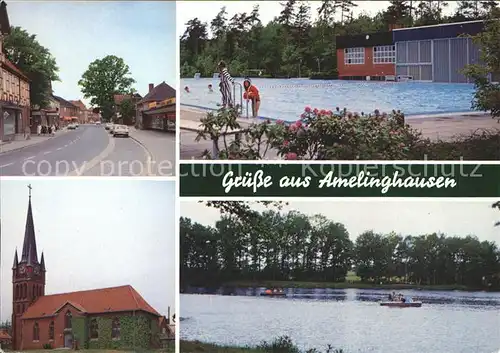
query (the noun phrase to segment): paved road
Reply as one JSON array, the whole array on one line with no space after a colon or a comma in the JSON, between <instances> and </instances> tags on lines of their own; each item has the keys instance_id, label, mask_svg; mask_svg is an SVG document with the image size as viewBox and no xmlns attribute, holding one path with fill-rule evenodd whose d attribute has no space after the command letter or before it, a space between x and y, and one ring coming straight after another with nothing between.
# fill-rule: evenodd
<instances>
[{"instance_id":1,"label":"paved road","mask_svg":"<svg viewBox=\"0 0 500 353\"><path fill-rule=\"evenodd\" d=\"M147 163L147 153L144 148L130 138L113 138L102 126L86 125L81 125L77 130L71 131L43 142L21 149L0 154L0 176L37 176L90 175L120 176L141 175L141 166L145 171ZM140 171L135 173L134 169Z\"/></svg>"}]
</instances>

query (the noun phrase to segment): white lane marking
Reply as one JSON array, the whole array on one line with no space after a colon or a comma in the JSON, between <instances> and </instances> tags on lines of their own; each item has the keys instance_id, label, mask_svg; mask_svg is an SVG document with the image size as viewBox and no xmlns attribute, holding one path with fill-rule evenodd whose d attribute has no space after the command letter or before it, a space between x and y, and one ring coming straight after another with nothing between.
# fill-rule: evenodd
<instances>
[{"instance_id":1,"label":"white lane marking","mask_svg":"<svg viewBox=\"0 0 500 353\"><path fill-rule=\"evenodd\" d=\"M33 156L29 157L24 159L25 160L29 160L34 158L37 156Z\"/></svg>"},{"instance_id":2,"label":"white lane marking","mask_svg":"<svg viewBox=\"0 0 500 353\"><path fill-rule=\"evenodd\" d=\"M67 144L63 147L66 147L70 144Z\"/></svg>"},{"instance_id":3,"label":"white lane marking","mask_svg":"<svg viewBox=\"0 0 500 353\"><path fill-rule=\"evenodd\" d=\"M57 147L57 151L62 150L64 148L62 147L58 148Z\"/></svg>"},{"instance_id":4,"label":"white lane marking","mask_svg":"<svg viewBox=\"0 0 500 353\"><path fill-rule=\"evenodd\" d=\"M44 155L46 155L52 152L53 151L48 151L44 152Z\"/></svg>"},{"instance_id":5,"label":"white lane marking","mask_svg":"<svg viewBox=\"0 0 500 353\"><path fill-rule=\"evenodd\" d=\"M6 167L14 164L14 162L10 162L12 163L5 164L0 166L0 168Z\"/></svg>"}]
</instances>

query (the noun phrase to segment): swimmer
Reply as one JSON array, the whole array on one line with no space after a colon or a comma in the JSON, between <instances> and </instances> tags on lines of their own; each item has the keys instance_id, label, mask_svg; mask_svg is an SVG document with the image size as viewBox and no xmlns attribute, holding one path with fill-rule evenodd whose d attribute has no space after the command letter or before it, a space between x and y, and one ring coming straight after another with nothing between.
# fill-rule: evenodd
<instances>
[{"instance_id":1,"label":"swimmer","mask_svg":"<svg viewBox=\"0 0 500 353\"><path fill-rule=\"evenodd\" d=\"M187 86L186 85L184 89L186 93L190 93L189 87Z\"/></svg>"},{"instance_id":2,"label":"swimmer","mask_svg":"<svg viewBox=\"0 0 500 353\"><path fill-rule=\"evenodd\" d=\"M208 88L209 93L213 93L213 91L212 84L210 84L209 83Z\"/></svg>"},{"instance_id":3,"label":"swimmer","mask_svg":"<svg viewBox=\"0 0 500 353\"><path fill-rule=\"evenodd\" d=\"M243 83L243 86L245 90L243 97L243 98L247 100L251 100L252 104L252 114L254 118L258 116L258 112L260 107L260 100L261 102L259 91L255 85L252 85L250 78L246 78Z\"/></svg>"}]
</instances>

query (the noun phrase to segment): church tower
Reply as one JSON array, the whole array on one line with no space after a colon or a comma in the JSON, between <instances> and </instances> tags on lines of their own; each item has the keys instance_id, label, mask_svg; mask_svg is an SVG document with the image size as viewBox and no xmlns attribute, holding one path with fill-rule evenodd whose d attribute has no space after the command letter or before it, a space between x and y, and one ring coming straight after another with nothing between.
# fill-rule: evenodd
<instances>
[{"instance_id":1,"label":"church tower","mask_svg":"<svg viewBox=\"0 0 500 353\"><path fill-rule=\"evenodd\" d=\"M38 259L33 218L31 200L31 185L29 185L29 199L25 229L24 239L21 256L19 260L17 249L15 251L12 271L13 293L12 329L13 350L21 350L21 316L34 301L45 293L45 265L43 252L39 261Z\"/></svg>"}]
</instances>

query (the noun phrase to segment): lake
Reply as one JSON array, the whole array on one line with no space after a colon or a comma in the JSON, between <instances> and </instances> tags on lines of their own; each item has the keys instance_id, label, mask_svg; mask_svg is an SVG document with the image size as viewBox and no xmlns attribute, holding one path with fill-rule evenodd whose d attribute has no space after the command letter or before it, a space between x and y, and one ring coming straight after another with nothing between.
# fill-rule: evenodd
<instances>
[{"instance_id":1,"label":"lake","mask_svg":"<svg viewBox=\"0 0 500 353\"><path fill-rule=\"evenodd\" d=\"M377 109L383 112L389 112L393 109L400 110L408 116L413 115L434 114L456 112L471 112L471 102L475 87L471 84L459 84L416 82L375 82L338 80L270 79L251 79L260 91L262 100L259 115L263 117L288 121L297 121L306 106L321 109L333 110L337 107L346 108L353 112L362 112L369 113ZM184 105L212 109L217 109L217 104L221 102L221 95L218 89L218 79L203 78L199 79L181 79L180 105ZM214 91L210 93L207 87L212 83ZM190 88L190 94L183 91L186 86ZM237 78L236 81L242 83L243 79Z\"/></svg>"},{"instance_id":2,"label":"lake","mask_svg":"<svg viewBox=\"0 0 500 353\"><path fill-rule=\"evenodd\" d=\"M180 299L181 316L180 337L186 340L196 340L223 345L254 346L263 341L270 341L279 336L287 335L303 350L314 348L325 350L328 344L347 353L495 353L500 350L500 293L448 291L401 291L424 303L421 308L395 308L381 307L377 302L386 299L388 291L352 289L341 290L325 289L286 289L287 298L268 298L258 296L265 288L212 290L201 288L190 288L187 293L206 293L202 294L181 294Z\"/></svg>"}]
</instances>

